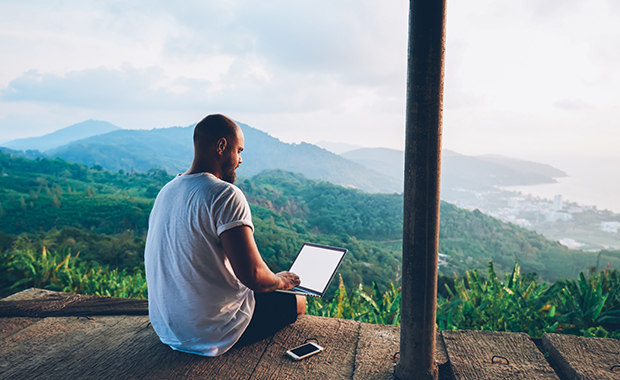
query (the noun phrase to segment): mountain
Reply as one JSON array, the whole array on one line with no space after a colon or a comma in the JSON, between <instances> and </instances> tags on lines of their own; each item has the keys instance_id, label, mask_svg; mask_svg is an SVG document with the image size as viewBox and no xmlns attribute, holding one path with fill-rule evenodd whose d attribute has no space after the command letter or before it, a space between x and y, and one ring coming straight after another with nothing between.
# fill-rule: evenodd
<instances>
[{"instance_id":1,"label":"mountain","mask_svg":"<svg viewBox=\"0 0 620 380\"><path fill-rule=\"evenodd\" d=\"M339 154L342 156L354 162L356 162L370 169L382 172L398 180L402 183L404 175L404 153L403 151L386 148L362 148Z\"/></svg>"},{"instance_id":2,"label":"mountain","mask_svg":"<svg viewBox=\"0 0 620 380\"><path fill-rule=\"evenodd\" d=\"M15 150L1 146L0 147L0 152L14 156L17 156L30 159L35 159L40 158L47 157L46 155L37 150Z\"/></svg>"},{"instance_id":3,"label":"mountain","mask_svg":"<svg viewBox=\"0 0 620 380\"><path fill-rule=\"evenodd\" d=\"M154 169L147 172L115 173L61 160L32 160L0 153L0 243L0 251L8 253L17 242L23 250L37 242L52 250L71 249L72 253L82 252L79 257L123 269L141 265L144 239L148 225L148 217L157 191L172 177L163 171ZM399 278L403 206L403 194L370 194L307 178L300 174L275 170L262 172L251 178L240 178L238 183L251 205L257 243L266 262L276 271L288 268L298 249L306 241L345 247L350 250L340 271L348 287L376 282L383 287ZM543 280L552 281L558 278L575 278L579 272L594 266L601 268L610 263L612 269L620 268L620 251L585 252L569 249L536 233L485 215L477 210L471 212L442 201L440 216L439 251L442 255L441 274L452 276L473 269L484 270L492 260L498 273L510 272L516 260L524 272L536 272Z\"/></svg>"},{"instance_id":4,"label":"mountain","mask_svg":"<svg viewBox=\"0 0 620 380\"><path fill-rule=\"evenodd\" d=\"M100 135L82 139L46 152L48 156L61 158L67 161L83 163L89 166L98 165L108 170L130 172L134 170L145 172L153 168L161 168L170 173L176 173L184 171L188 168L193 156L192 135L193 131L191 127L173 127L169 128L146 130L119 130Z\"/></svg>"},{"instance_id":5,"label":"mountain","mask_svg":"<svg viewBox=\"0 0 620 380\"><path fill-rule=\"evenodd\" d=\"M459 187L474 190L483 190L497 186L533 185L556 182L554 176L565 176L566 174L559 170L546 165L499 156L488 157L468 156L444 150L442 158L442 188L452 188ZM542 170L545 166L549 170Z\"/></svg>"},{"instance_id":6,"label":"mountain","mask_svg":"<svg viewBox=\"0 0 620 380\"><path fill-rule=\"evenodd\" d=\"M479 159L485 161L502 165L519 172L540 174L544 176L556 178L566 177L568 175L563 171L546 164L543 164L530 161L516 159L499 155L482 155L476 157Z\"/></svg>"},{"instance_id":7,"label":"mountain","mask_svg":"<svg viewBox=\"0 0 620 380\"><path fill-rule=\"evenodd\" d=\"M338 155L309 143L288 144L243 123L239 123L245 134L245 149L242 156L244 161L237 172L241 176L253 176L265 170L280 169L300 173L309 178L326 181L346 187L358 189L366 192L401 193L403 188L404 152L386 148L359 148ZM153 168L163 169L170 173L184 172L189 166L193 156L192 135L194 126L143 130L124 130L107 123L90 120L64 129L43 137L59 142L59 136L67 138L70 132L74 138L86 130L92 133L110 128L111 132L91 136L45 151L41 156L58 157L68 161L84 163L89 166L98 165L109 170L130 172L134 170L145 172ZM556 182L553 177L565 176L563 172L547 165L499 156L466 156L444 149L442 160L442 199L459 200L463 189L472 192L487 191L496 186L526 185ZM355 146L348 144L333 144L332 148L348 149ZM36 151L31 151L25 156L32 158Z\"/></svg>"},{"instance_id":8,"label":"mountain","mask_svg":"<svg viewBox=\"0 0 620 380\"><path fill-rule=\"evenodd\" d=\"M342 155L343 153L362 148L362 147L358 145L348 144L347 143L333 142L321 141L314 144L315 145L334 153Z\"/></svg>"},{"instance_id":9,"label":"mountain","mask_svg":"<svg viewBox=\"0 0 620 380\"><path fill-rule=\"evenodd\" d=\"M3 143L2 146L16 150L38 150L42 152L67 144L71 142L85 138L110 132L115 130L119 130L120 128L106 121L88 120L59 130L52 133L37 137L17 139Z\"/></svg>"},{"instance_id":10,"label":"mountain","mask_svg":"<svg viewBox=\"0 0 620 380\"><path fill-rule=\"evenodd\" d=\"M497 186L530 185L556 182L554 178L566 176L564 172L548 165L496 155L480 156L468 156L444 149L442 153L442 193L450 192L456 189L465 189L475 191L487 190ZM363 148L340 154L345 158L374 170L381 172L403 183L404 163L404 151L385 148Z\"/></svg>"},{"instance_id":11,"label":"mountain","mask_svg":"<svg viewBox=\"0 0 620 380\"><path fill-rule=\"evenodd\" d=\"M48 157L58 157L68 161L79 162L90 166L99 165L104 168L113 171L123 170L127 172L134 170L145 172L152 168L160 168L172 173L183 172L190 166L193 155L193 147L192 142L193 126L146 130L119 130L73 142L47 152ZM261 131L239 122L245 136L245 147L242 157L244 161L237 172L241 176L252 176L265 170L280 169L301 173L309 178L327 181L346 187L359 189L367 192L402 193L402 186L398 180L380 172L375 171L311 144L287 144Z\"/></svg>"}]
</instances>

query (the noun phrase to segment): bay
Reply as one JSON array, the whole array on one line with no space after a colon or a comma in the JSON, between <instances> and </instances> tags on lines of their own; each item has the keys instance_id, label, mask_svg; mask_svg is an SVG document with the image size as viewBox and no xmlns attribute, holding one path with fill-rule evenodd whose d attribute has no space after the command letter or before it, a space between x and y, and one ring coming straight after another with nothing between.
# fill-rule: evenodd
<instances>
[{"instance_id":1,"label":"bay","mask_svg":"<svg viewBox=\"0 0 620 380\"><path fill-rule=\"evenodd\" d=\"M620 157L548 157L538 162L544 162L564 171L569 176L561 178L556 178L557 183L537 185L503 187L508 190L517 191L552 200L555 195L561 195L564 202L568 201L577 203L586 206L595 206L601 210L606 209L620 215Z\"/></svg>"}]
</instances>

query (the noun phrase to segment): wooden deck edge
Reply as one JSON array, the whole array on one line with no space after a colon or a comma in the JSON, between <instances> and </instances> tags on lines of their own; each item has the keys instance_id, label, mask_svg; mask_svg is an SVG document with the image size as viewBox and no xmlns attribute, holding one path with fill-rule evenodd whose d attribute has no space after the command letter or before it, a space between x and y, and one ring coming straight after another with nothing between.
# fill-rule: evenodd
<instances>
[{"instance_id":1,"label":"wooden deck edge","mask_svg":"<svg viewBox=\"0 0 620 380\"><path fill-rule=\"evenodd\" d=\"M116 315L148 315L148 301L144 299L135 299L85 295L60 292L52 292L31 288L4 299L0 304L0 317L33 317L37 318L46 317L75 316Z\"/></svg>"},{"instance_id":2,"label":"wooden deck edge","mask_svg":"<svg viewBox=\"0 0 620 380\"><path fill-rule=\"evenodd\" d=\"M564 357L554 345L551 341L552 336L547 333L543 333L542 340L543 346L553 360L566 377L570 380L580 380L581 378Z\"/></svg>"},{"instance_id":3,"label":"wooden deck edge","mask_svg":"<svg viewBox=\"0 0 620 380\"><path fill-rule=\"evenodd\" d=\"M8 296L0 299L0 301L21 301L38 299L52 294L57 294L62 292L53 291L39 288L32 287L18 292ZM64 294L69 294L68 292Z\"/></svg>"}]
</instances>

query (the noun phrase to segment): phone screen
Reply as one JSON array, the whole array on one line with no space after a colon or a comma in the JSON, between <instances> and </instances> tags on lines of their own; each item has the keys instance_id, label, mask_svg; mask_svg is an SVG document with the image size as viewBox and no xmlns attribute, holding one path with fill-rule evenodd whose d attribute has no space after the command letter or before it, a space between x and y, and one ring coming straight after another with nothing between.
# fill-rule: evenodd
<instances>
[{"instance_id":1,"label":"phone screen","mask_svg":"<svg viewBox=\"0 0 620 380\"><path fill-rule=\"evenodd\" d=\"M299 357L302 357L310 353L317 351L319 351L319 349L315 346L312 344L308 343L303 345L292 350L290 351L294 354Z\"/></svg>"}]
</instances>

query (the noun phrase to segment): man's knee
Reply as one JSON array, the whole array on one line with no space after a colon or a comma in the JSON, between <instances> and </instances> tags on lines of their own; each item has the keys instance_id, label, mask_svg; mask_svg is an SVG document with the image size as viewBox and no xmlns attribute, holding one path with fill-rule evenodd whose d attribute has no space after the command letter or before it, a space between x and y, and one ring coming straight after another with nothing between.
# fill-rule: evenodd
<instances>
[{"instance_id":1,"label":"man's knee","mask_svg":"<svg viewBox=\"0 0 620 380\"><path fill-rule=\"evenodd\" d=\"M296 295L297 303L297 314L299 315L301 315L305 314L306 308L306 296Z\"/></svg>"}]
</instances>

